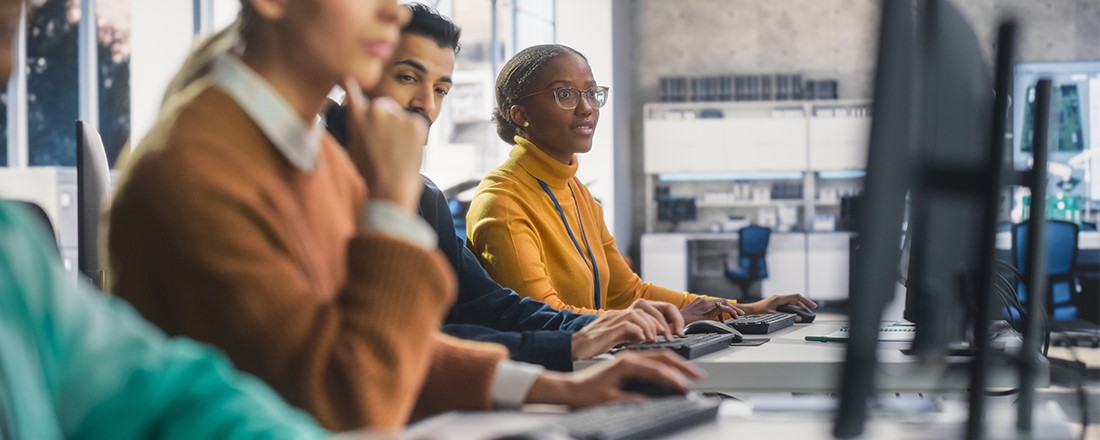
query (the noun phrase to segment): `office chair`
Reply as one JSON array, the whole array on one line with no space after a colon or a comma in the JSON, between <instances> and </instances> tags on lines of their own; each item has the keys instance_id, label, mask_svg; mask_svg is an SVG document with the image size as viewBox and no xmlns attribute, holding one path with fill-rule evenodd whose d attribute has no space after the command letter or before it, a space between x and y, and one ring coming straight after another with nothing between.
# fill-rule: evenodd
<instances>
[{"instance_id":1,"label":"office chair","mask_svg":"<svg viewBox=\"0 0 1100 440\"><path fill-rule=\"evenodd\" d=\"M1078 238L1079 226L1074 223L1058 220L1047 220L1045 223L1047 240L1046 259L1047 263L1048 289L1047 301L1044 307L1051 318L1056 321L1061 321L1077 319L1079 311L1076 303L1078 299L1078 288L1073 269L1078 256ZM1013 261L1018 268L1023 268L1027 257L1028 223L1021 223L1013 226L1012 232L1013 252ZM1017 283L1017 296L1025 305L1029 297L1024 283Z\"/></svg>"},{"instance_id":2,"label":"office chair","mask_svg":"<svg viewBox=\"0 0 1100 440\"><path fill-rule=\"evenodd\" d=\"M757 281L767 278L768 274L766 259L766 255L771 232L770 228L754 225L749 225L738 230L739 241L738 245L737 268L730 268L728 258L725 276L739 286L742 291L743 298L754 297L760 297L759 294L751 294L750 289Z\"/></svg>"},{"instance_id":3,"label":"office chair","mask_svg":"<svg viewBox=\"0 0 1100 440\"><path fill-rule=\"evenodd\" d=\"M468 203L464 210L462 203L456 199L449 199L448 202L450 213L454 222L455 232L457 237L464 241L466 240L466 226L465 211L468 210Z\"/></svg>"}]
</instances>

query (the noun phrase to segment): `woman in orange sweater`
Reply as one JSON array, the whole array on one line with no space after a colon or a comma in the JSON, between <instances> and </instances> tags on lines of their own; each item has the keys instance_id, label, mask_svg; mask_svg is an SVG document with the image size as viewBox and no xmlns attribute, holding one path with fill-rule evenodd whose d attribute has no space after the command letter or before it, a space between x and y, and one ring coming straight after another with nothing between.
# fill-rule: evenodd
<instances>
[{"instance_id":1,"label":"woman in orange sweater","mask_svg":"<svg viewBox=\"0 0 1100 440\"><path fill-rule=\"evenodd\" d=\"M607 101L608 88L597 85L585 56L563 45L542 45L524 49L505 64L497 78L495 119L499 138L515 146L506 162L482 180L466 217L470 244L491 276L502 285L558 308L583 313L599 313L605 309L623 309L639 298L669 302L681 309L686 323L701 319L720 319L723 314L774 312L777 306L794 302L810 308L817 305L799 294L775 296L754 303L744 304L672 290L643 282L624 262L604 221L602 207L575 175L578 168L577 154L590 151L601 105Z\"/></svg>"},{"instance_id":2,"label":"woman in orange sweater","mask_svg":"<svg viewBox=\"0 0 1100 440\"><path fill-rule=\"evenodd\" d=\"M116 193L109 216L108 244L112 290L169 333L187 336L222 347L238 367L263 378L291 403L309 411L328 429L398 429L410 418L453 409L477 409L543 402L582 406L639 396L619 389L629 379L656 381L684 391L687 377L700 377L697 370L668 353L624 358L568 376L510 363L502 346L459 341L439 334L440 323L455 297L454 275L446 259L436 249L436 234L416 214L423 183L418 173L426 130L422 121L384 98L365 103L356 84L376 85L410 12L392 0L243 0L240 20L197 49L174 79L154 128L138 145ZM342 78L351 93L348 155L316 122L329 90Z\"/></svg>"}]
</instances>

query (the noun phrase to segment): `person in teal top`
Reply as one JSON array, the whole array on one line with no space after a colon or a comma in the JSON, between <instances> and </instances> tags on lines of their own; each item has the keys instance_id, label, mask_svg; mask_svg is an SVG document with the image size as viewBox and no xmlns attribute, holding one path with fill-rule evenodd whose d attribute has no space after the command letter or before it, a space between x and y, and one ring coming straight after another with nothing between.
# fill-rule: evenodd
<instances>
[{"instance_id":1,"label":"person in teal top","mask_svg":"<svg viewBox=\"0 0 1100 440\"><path fill-rule=\"evenodd\" d=\"M321 438L328 436L309 415L288 405L262 381L235 370L225 357L202 344L183 338L169 338L142 318L125 302L108 297L63 271L56 255L42 245L48 241L43 231L22 208L0 200L0 439L104 438L117 439L198 439L202 438L297 439Z\"/></svg>"}]
</instances>

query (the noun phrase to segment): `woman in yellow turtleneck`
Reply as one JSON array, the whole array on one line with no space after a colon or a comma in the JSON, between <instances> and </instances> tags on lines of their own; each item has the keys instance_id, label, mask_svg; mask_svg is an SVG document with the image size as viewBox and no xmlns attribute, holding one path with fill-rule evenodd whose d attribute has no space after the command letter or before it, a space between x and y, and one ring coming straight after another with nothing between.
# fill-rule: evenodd
<instances>
[{"instance_id":1,"label":"woman in yellow turtleneck","mask_svg":"<svg viewBox=\"0 0 1100 440\"><path fill-rule=\"evenodd\" d=\"M491 276L502 285L554 307L582 313L600 313L605 309L623 309L639 298L668 302L680 308L687 323L700 319L720 319L723 313L732 314L773 312L780 304L799 303L809 308L817 305L798 294L771 297L749 305L672 290L643 282L624 262L604 221L602 207L575 175L579 164L576 154L590 151L600 108L606 102L608 87L597 86L585 56L562 45L540 45L523 50L505 64L497 80L497 107L494 112L500 138L515 146L506 162L482 180L467 217L468 236L473 250Z\"/></svg>"}]
</instances>

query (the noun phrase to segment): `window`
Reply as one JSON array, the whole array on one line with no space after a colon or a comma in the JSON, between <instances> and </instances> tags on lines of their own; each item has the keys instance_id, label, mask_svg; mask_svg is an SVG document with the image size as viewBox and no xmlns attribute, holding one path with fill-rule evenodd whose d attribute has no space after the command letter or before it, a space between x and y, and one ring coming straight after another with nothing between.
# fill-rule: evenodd
<instances>
[{"instance_id":1,"label":"window","mask_svg":"<svg viewBox=\"0 0 1100 440\"><path fill-rule=\"evenodd\" d=\"M99 128L109 163L113 167L122 148L128 143L131 130L130 93L130 0L96 0L97 20L98 24L96 45L97 49L97 65Z\"/></svg>"},{"instance_id":2,"label":"window","mask_svg":"<svg viewBox=\"0 0 1100 440\"><path fill-rule=\"evenodd\" d=\"M472 1L442 0L430 5L452 18L462 30L461 43L462 49L457 57L454 77L455 83L444 103L444 109L429 133L429 147L426 151L422 171L428 175L443 189L481 178L487 172L497 167L506 157L511 148L499 139L491 119L495 98L495 75L506 61L519 50L534 45L555 42L554 35L556 0L492 0Z\"/></svg>"},{"instance_id":3,"label":"window","mask_svg":"<svg viewBox=\"0 0 1100 440\"><path fill-rule=\"evenodd\" d=\"M2 133L0 137L0 165L9 166L9 157L27 157L26 164L32 166L76 166L74 121L81 118L97 121L109 161L113 165L122 147L127 143L130 130L130 95L129 64L130 0L95 0L95 38L81 41L81 25L93 24L89 18L83 16L81 0L45 0L27 24L24 45L26 56L24 66L12 70L12 82L26 81L25 98L25 105L14 105L8 88L0 96L0 110L5 117L0 118ZM80 100L89 98L96 102L92 109L81 115ZM9 140L9 130L26 132L26 142ZM81 57L81 45L87 46L93 56ZM82 62L92 64L91 68L81 69ZM9 127L10 121L18 121L19 127Z\"/></svg>"},{"instance_id":4,"label":"window","mask_svg":"<svg viewBox=\"0 0 1100 440\"><path fill-rule=\"evenodd\" d=\"M80 3L76 0L49 0L42 6L28 23L26 44L27 56L25 69L22 73L13 69L13 73L25 74L27 83L27 102L28 164L32 166L54 165L75 166L75 131L73 122L78 118L78 31L80 16Z\"/></svg>"}]
</instances>

